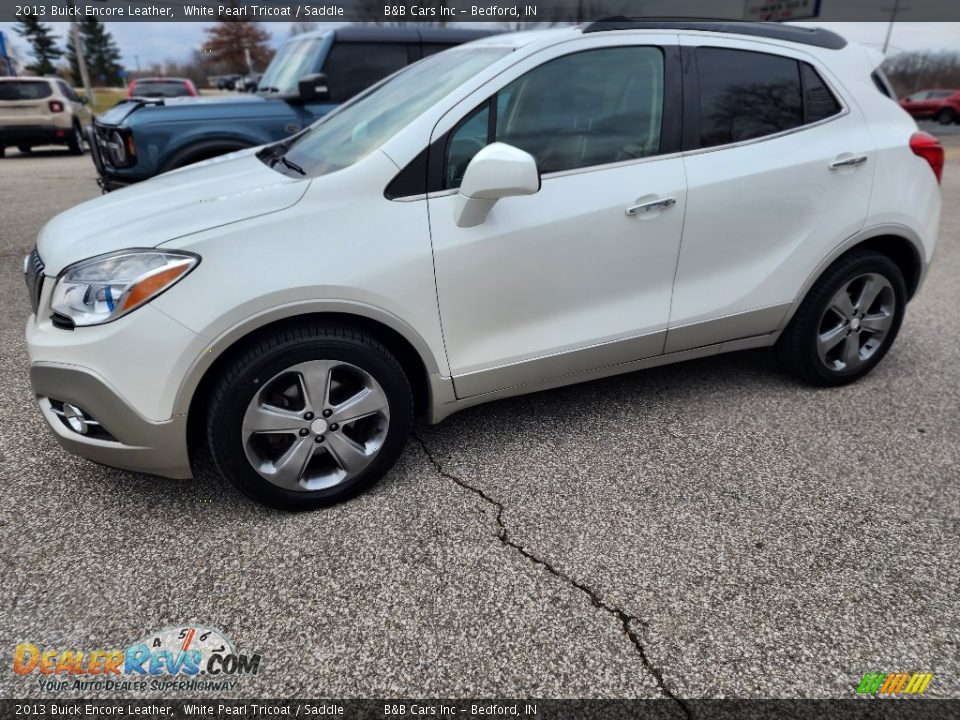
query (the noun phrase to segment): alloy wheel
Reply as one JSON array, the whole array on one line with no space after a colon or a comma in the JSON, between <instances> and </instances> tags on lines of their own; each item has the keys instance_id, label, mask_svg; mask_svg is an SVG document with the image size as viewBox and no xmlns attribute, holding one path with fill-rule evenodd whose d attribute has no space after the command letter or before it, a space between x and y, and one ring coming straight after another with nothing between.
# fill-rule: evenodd
<instances>
[{"instance_id":1,"label":"alloy wheel","mask_svg":"<svg viewBox=\"0 0 960 720\"><path fill-rule=\"evenodd\" d=\"M856 371L874 355L882 345L894 322L896 297L892 284L882 275L875 273L867 273L858 276L847 282L837 291L829 303L821 318L817 338L817 350L821 361L831 370L847 372Z\"/></svg>"},{"instance_id":2,"label":"alloy wheel","mask_svg":"<svg viewBox=\"0 0 960 720\"><path fill-rule=\"evenodd\" d=\"M329 360L314 360L292 366L263 383L248 405L242 422L242 441L247 458L256 472L271 483L287 490L310 491L326 489L350 480L366 468L378 454L386 437L390 419L388 398L375 378L363 369L345 362Z\"/></svg>"}]
</instances>

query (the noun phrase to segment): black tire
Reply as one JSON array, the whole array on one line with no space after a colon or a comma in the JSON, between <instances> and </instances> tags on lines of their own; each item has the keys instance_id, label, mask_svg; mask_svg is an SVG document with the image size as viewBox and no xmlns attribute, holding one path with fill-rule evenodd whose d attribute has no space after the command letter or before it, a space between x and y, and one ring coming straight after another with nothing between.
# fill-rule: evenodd
<instances>
[{"instance_id":1,"label":"black tire","mask_svg":"<svg viewBox=\"0 0 960 720\"><path fill-rule=\"evenodd\" d=\"M18 145L17 147L20 153L26 154L31 152L32 148L28 145Z\"/></svg>"},{"instance_id":2,"label":"black tire","mask_svg":"<svg viewBox=\"0 0 960 720\"><path fill-rule=\"evenodd\" d=\"M6 150L5 146L0 146L0 158L6 157L5 156L5 150Z\"/></svg>"},{"instance_id":3,"label":"black tire","mask_svg":"<svg viewBox=\"0 0 960 720\"><path fill-rule=\"evenodd\" d=\"M901 270L890 258L878 252L863 250L844 255L828 267L812 287L777 343L776 349L779 359L794 375L811 384L822 386L837 386L853 382L867 374L880 362L895 340L903 320L907 298L906 284ZM853 369L838 369L829 366L822 360L818 351L818 341L828 308L841 289L868 273L879 275L889 283L893 293L892 321L883 338L869 356Z\"/></svg>"},{"instance_id":4,"label":"black tire","mask_svg":"<svg viewBox=\"0 0 960 720\"><path fill-rule=\"evenodd\" d=\"M413 425L414 411L413 397L409 381L401 366L385 346L364 331L347 326L328 324L306 324L286 328L258 338L239 349L227 364L211 392L207 422L207 439L215 465L223 477L242 493L257 502L277 508L292 510L310 510L344 501L369 488L388 472L403 451ZM255 394L264 389L264 383L297 364L314 360L330 360L351 364L372 376L379 384L389 403L389 423L380 449L367 466L356 475L326 489L314 490L290 490L271 483L254 469L246 455L242 430L244 415Z\"/></svg>"},{"instance_id":5,"label":"black tire","mask_svg":"<svg viewBox=\"0 0 960 720\"><path fill-rule=\"evenodd\" d=\"M67 144L70 153L74 155L82 155L84 151L82 129L77 125L73 125Z\"/></svg>"},{"instance_id":6,"label":"black tire","mask_svg":"<svg viewBox=\"0 0 960 720\"><path fill-rule=\"evenodd\" d=\"M937 113L936 118L937 122L942 125L950 125L956 121L956 115L955 111L949 108L944 108Z\"/></svg>"}]
</instances>

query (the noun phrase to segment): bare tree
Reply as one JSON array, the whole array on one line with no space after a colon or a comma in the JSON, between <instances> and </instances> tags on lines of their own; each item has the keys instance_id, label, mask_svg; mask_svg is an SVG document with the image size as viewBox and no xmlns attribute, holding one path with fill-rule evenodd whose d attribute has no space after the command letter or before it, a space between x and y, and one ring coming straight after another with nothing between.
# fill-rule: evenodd
<instances>
[{"instance_id":1,"label":"bare tree","mask_svg":"<svg viewBox=\"0 0 960 720\"><path fill-rule=\"evenodd\" d=\"M941 88L960 88L960 53L949 51L915 51L901 53L888 58L884 63L883 68L898 95L905 96L924 89Z\"/></svg>"}]
</instances>

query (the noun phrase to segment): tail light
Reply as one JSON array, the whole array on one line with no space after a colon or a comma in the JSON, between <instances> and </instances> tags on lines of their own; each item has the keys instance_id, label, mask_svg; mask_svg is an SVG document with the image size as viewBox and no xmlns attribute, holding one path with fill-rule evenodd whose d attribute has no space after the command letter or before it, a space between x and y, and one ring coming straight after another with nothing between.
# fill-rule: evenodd
<instances>
[{"instance_id":1,"label":"tail light","mask_svg":"<svg viewBox=\"0 0 960 720\"><path fill-rule=\"evenodd\" d=\"M915 132L910 139L910 148L913 153L927 161L934 173L938 182L941 182L945 158L944 150L941 144L937 138L925 132Z\"/></svg>"},{"instance_id":2,"label":"tail light","mask_svg":"<svg viewBox=\"0 0 960 720\"><path fill-rule=\"evenodd\" d=\"M64 104L57 100L49 100L48 104L50 112L55 113L59 113L64 111Z\"/></svg>"}]
</instances>

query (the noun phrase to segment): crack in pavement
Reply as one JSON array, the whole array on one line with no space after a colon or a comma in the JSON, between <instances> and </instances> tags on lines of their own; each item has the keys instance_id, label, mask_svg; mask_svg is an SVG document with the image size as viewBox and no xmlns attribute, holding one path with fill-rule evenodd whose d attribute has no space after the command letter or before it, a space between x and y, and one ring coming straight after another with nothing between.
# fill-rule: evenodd
<instances>
[{"instance_id":1,"label":"crack in pavement","mask_svg":"<svg viewBox=\"0 0 960 720\"><path fill-rule=\"evenodd\" d=\"M504 545L516 551L531 562L542 567L555 577L586 594L595 607L604 611L619 620L625 633L634 646L644 666L655 680L657 686L665 696L678 704L688 719L693 720L692 710L685 700L675 695L667 686L661 671L650 661L640 636L631 627L632 621L644 628L649 626L641 619L631 615L622 609L603 600L592 588L568 575L510 538L508 530L503 520L504 505L479 488L445 470L440 462L433 454L419 433L413 431L412 436L417 441L428 460L442 477L449 479L460 487L477 496L496 509L497 539Z\"/></svg>"}]
</instances>

